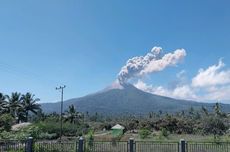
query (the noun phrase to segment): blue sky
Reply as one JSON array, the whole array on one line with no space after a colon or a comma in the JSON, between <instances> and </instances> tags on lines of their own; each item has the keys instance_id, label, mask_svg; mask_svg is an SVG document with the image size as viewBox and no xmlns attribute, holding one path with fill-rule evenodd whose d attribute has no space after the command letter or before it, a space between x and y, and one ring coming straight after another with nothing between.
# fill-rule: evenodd
<instances>
[{"instance_id":1,"label":"blue sky","mask_svg":"<svg viewBox=\"0 0 230 152\"><path fill-rule=\"evenodd\" d=\"M0 92L9 93L14 91L18 91L24 93L28 91L34 93L37 97L41 98L42 102L58 101L60 94L54 89L61 84L67 85L65 92L65 99L82 96L102 89L113 82L116 78L122 66L124 66L127 60L135 56L145 55L155 46L161 46L166 54L180 48L185 49L187 54L183 61L176 66L167 68L160 72L149 74L142 78L138 78L143 90L143 84L152 90L161 87L167 90L167 87L178 79L177 74L185 70L186 86L196 90L196 94L203 94L203 91L207 92L207 85L205 89L201 89L197 86L192 85L192 81L198 74L198 70L202 67L205 71L211 66L217 66L220 58L225 65L221 70L228 74L230 67L230 42L230 10L229 8L230 2L226 0L204 0L182 1L176 0L172 1L160 0L128 1L116 0L111 1L105 0L73 0L63 1L59 0L21 1L14 1L8 0L0 2ZM230 92L229 82L225 80L225 83L218 83L214 86L208 85L208 90L213 88L226 89ZM222 99L227 101L228 96ZM206 98L199 99L210 100Z\"/></svg>"}]
</instances>

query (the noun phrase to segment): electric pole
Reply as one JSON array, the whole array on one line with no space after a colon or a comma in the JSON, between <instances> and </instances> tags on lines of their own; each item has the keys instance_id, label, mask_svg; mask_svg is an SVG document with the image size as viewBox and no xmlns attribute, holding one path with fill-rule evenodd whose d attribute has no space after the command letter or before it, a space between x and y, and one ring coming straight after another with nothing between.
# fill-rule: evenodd
<instances>
[{"instance_id":1,"label":"electric pole","mask_svg":"<svg viewBox=\"0 0 230 152\"><path fill-rule=\"evenodd\" d=\"M63 120L63 91L66 86L64 85L65 86L56 87L56 90L61 90L61 124L60 128L61 126L60 133L60 141L62 138L62 134L63 126L62 122L63 124L62 118Z\"/></svg>"}]
</instances>

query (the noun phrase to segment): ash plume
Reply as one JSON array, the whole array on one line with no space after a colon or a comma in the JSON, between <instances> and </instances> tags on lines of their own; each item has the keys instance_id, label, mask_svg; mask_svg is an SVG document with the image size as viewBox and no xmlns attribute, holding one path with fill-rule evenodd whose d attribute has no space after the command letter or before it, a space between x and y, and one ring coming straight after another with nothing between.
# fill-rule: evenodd
<instances>
[{"instance_id":1,"label":"ash plume","mask_svg":"<svg viewBox=\"0 0 230 152\"><path fill-rule=\"evenodd\" d=\"M175 65L183 59L186 55L186 51L183 49L178 49L176 50L172 53L163 54L162 52L162 48L160 47L153 47L151 51L144 56L140 56L134 57L128 60L125 65L121 68L121 70L118 75L118 79L121 84L125 83L130 79L135 77L139 77L152 73L164 70L166 67Z\"/></svg>"}]
</instances>

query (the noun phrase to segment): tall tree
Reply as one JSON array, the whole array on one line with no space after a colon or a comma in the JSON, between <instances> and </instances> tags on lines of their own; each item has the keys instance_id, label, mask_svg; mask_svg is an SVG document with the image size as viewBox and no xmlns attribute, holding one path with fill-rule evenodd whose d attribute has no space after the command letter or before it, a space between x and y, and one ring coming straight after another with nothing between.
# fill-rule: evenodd
<instances>
[{"instance_id":1,"label":"tall tree","mask_svg":"<svg viewBox=\"0 0 230 152\"><path fill-rule=\"evenodd\" d=\"M28 119L28 115L30 111L31 112L35 114L37 114L37 113L41 108L40 109L40 104L36 103L41 100L39 98L35 98L34 100L35 95L32 94L28 92L29 93L27 93L24 95L22 95L22 106L25 113L25 119L27 123Z\"/></svg>"},{"instance_id":2,"label":"tall tree","mask_svg":"<svg viewBox=\"0 0 230 152\"><path fill-rule=\"evenodd\" d=\"M206 116L210 115L209 114L207 109L203 106L202 105L202 109L201 109L203 114Z\"/></svg>"},{"instance_id":3,"label":"tall tree","mask_svg":"<svg viewBox=\"0 0 230 152\"><path fill-rule=\"evenodd\" d=\"M188 110L189 117L193 119L195 118L195 111L193 107L189 107L191 108Z\"/></svg>"},{"instance_id":4,"label":"tall tree","mask_svg":"<svg viewBox=\"0 0 230 152\"><path fill-rule=\"evenodd\" d=\"M2 93L0 93L0 114L2 114L6 112L7 112L8 106L8 104L6 100L6 96Z\"/></svg>"},{"instance_id":5,"label":"tall tree","mask_svg":"<svg viewBox=\"0 0 230 152\"><path fill-rule=\"evenodd\" d=\"M10 96L8 95L6 95L6 97L8 101L8 106L10 114L15 118L17 117L18 111L21 107L21 94L17 92L13 92Z\"/></svg>"},{"instance_id":6,"label":"tall tree","mask_svg":"<svg viewBox=\"0 0 230 152\"><path fill-rule=\"evenodd\" d=\"M214 111L216 116L221 116L221 107L219 103L217 102L214 107Z\"/></svg>"},{"instance_id":7,"label":"tall tree","mask_svg":"<svg viewBox=\"0 0 230 152\"><path fill-rule=\"evenodd\" d=\"M70 121L70 123L79 123L80 119L82 118L82 114L79 112L77 112L76 107L75 109L74 105L70 105L67 111L66 110L65 121Z\"/></svg>"}]
</instances>

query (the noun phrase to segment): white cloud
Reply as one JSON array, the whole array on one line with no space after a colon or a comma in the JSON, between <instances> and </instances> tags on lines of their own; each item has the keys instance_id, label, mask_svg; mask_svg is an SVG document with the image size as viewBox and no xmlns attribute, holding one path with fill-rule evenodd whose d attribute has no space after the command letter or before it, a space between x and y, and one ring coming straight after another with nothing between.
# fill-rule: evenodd
<instances>
[{"instance_id":1,"label":"white cloud","mask_svg":"<svg viewBox=\"0 0 230 152\"><path fill-rule=\"evenodd\" d=\"M169 96L170 92L169 94L168 90L163 88L162 86L154 87L152 85L148 85L142 81L140 80L138 80L137 83L134 84L134 86L141 90L145 91L146 92L159 95L164 96Z\"/></svg>"},{"instance_id":2,"label":"white cloud","mask_svg":"<svg viewBox=\"0 0 230 152\"><path fill-rule=\"evenodd\" d=\"M171 97L171 92L167 89L162 86L160 86L153 88L151 93L150 91L149 93L160 95L163 96Z\"/></svg>"},{"instance_id":3,"label":"white cloud","mask_svg":"<svg viewBox=\"0 0 230 152\"><path fill-rule=\"evenodd\" d=\"M152 87L152 85L148 85L142 81L141 80L137 80L139 81L133 85L136 87L137 87L137 88L147 92L151 91Z\"/></svg>"},{"instance_id":4,"label":"white cloud","mask_svg":"<svg viewBox=\"0 0 230 152\"><path fill-rule=\"evenodd\" d=\"M176 77L179 79L184 79L185 77L186 72L187 71L184 70L180 71L180 72L176 74Z\"/></svg>"},{"instance_id":5,"label":"white cloud","mask_svg":"<svg viewBox=\"0 0 230 152\"><path fill-rule=\"evenodd\" d=\"M167 88L162 86L159 86L149 85L139 79L137 83L133 84L138 88L144 91L154 94L170 97L180 99L195 100L204 102L207 101L230 101L230 70L228 69L224 69L225 64L220 60L218 64L214 65L211 66L206 69L203 69L199 70L197 75L193 77L191 81L187 81L186 74L185 76L186 72L187 71L183 70L177 74L176 73L177 80L172 87Z\"/></svg>"},{"instance_id":6,"label":"white cloud","mask_svg":"<svg viewBox=\"0 0 230 152\"><path fill-rule=\"evenodd\" d=\"M230 99L230 85L225 85L227 86L222 86L207 88L205 90L206 92L202 98L203 100L210 101L210 100L213 101L229 101Z\"/></svg>"},{"instance_id":7,"label":"white cloud","mask_svg":"<svg viewBox=\"0 0 230 152\"><path fill-rule=\"evenodd\" d=\"M197 99L197 97L191 87L188 85L177 86L177 87L173 89L169 89L162 86L159 86L155 87L152 85L148 85L142 81L140 80L138 80L138 82L134 84L134 86L146 92L163 96L165 96L180 99L185 99L190 100L188 99L195 100Z\"/></svg>"},{"instance_id":8,"label":"white cloud","mask_svg":"<svg viewBox=\"0 0 230 152\"><path fill-rule=\"evenodd\" d=\"M225 65L221 60L220 60L218 64L217 65L213 65L211 66L206 69L200 69L198 73L192 80L192 86L195 87L209 87L218 85L222 85L229 84L230 82L230 70L225 70L223 69Z\"/></svg>"},{"instance_id":9,"label":"white cloud","mask_svg":"<svg viewBox=\"0 0 230 152\"><path fill-rule=\"evenodd\" d=\"M154 94L180 99L193 100L205 102L206 101L230 101L230 69L226 69L224 64L221 59L216 65L212 65L205 69L200 69L196 75L192 79L188 80L186 76L186 72L187 71L183 70L176 74L177 80L170 83L171 85L169 87L149 85L139 79L134 85L138 88L144 91ZM138 71L138 74L143 74L155 71L160 71L166 67L166 66L175 64L186 55L185 50L183 54L183 49L181 50L177 50L173 53L166 54L161 58L152 60L142 67L142 70ZM160 54L162 48L156 48L152 50L157 50L155 54ZM150 54L142 58L151 58Z\"/></svg>"},{"instance_id":10,"label":"white cloud","mask_svg":"<svg viewBox=\"0 0 230 152\"><path fill-rule=\"evenodd\" d=\"M188 99L197 100L198 98L193 89L188 85L184 85L182 86L176 87L172 92L172 97L174 97L182 99Z\"/></svg>"}]
</instances>

